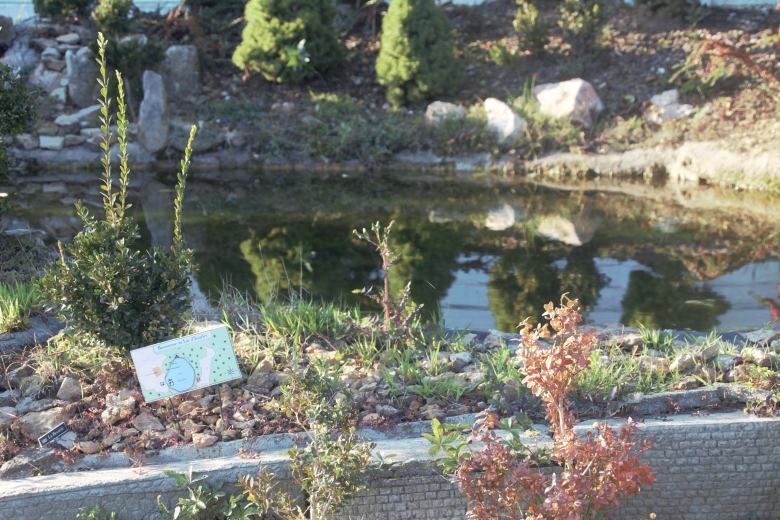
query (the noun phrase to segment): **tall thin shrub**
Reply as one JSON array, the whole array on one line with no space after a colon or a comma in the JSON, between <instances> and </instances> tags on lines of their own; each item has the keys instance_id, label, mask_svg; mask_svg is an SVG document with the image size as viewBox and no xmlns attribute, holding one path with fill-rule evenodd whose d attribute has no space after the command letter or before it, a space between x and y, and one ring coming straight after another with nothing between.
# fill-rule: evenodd
<instances>
[{"instance_id":1,"label":"tall thin shrub","mask_svg":"<svg viewBox=\"0 0 780 520\"><path fill-rule=\"evenodd\" d=\"M66 321L68 333L101 344L128 350L167 339L181 331L192 297L190 292L192 264L192 251L185 248L181 225L183 196L196 127L192 128L176 186L174 239L169 251L156 246L143 254L134 248L139 237L138 228L126 211L129 206L126 201L130 170L127 146L127 119L123 76L117 72L117 118L119 153L119 186L115 192L111 171L111 152L109 80L106 71L105 49L106 41L100 32L98 43L99 52L101 99L101 121L104 176L101 188L105 215L103 220L94 219L80 201L75 206L85 228L67 246L60 245L61 259L47 269L37 285L45 300Z\"/></svg>"}]
</instances>

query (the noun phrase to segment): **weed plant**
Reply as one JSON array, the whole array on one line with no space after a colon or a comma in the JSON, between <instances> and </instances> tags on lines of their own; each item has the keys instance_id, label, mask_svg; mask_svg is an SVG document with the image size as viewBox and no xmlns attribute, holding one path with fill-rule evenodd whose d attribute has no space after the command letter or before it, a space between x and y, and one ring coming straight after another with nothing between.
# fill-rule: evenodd
<instances>
[{"instance_id":1,"label":"weed plant","mask_svg":"<svg viewBox=\"0 0 780 520\"><path fill-rule=\"evenodd\" d=\"M185 248L181 227L181 214L184 190L196 128L193 126L178 178L175 201L174 244L168 251L156 246L143 254L131 248L139 238L137 226L127 214L126 197L130 171L127 149L127 120L122 74L117 72L117 117L120 171L118 191L114 191L111 171L110 130L111 125L109 87L105 55L106 41L101 32L98 39L101 95L101 119L104 178L101 189L105 214L105 220L96 220L79 201L75 207L84 224L84 228L67 247L60 244L61 259L46 269L46 274L36 285L44 300L67 322L67 333L91 343L128 350L165 340L179 333L185 325L185 317L192 298L190 291L192 263L192 251Z\"/></svg>"},{"instance_id":2,"label":"weed plant","mask_svg":"<svg viewBox=\"0 0 780 520\"><path fill-rule=\"evenodd\" d=\"M22 330L27 327L27 321L30 315L37 309L40 302L40 295L31 284L22 283L18 281L12 284L5 284L0 282L0 333Z\"/></svg>"},{"instance_id":3,"label":"weed plant","mask_svg":"<svg viewBox=\"0 0 780 520\"><path fill-rule=\"evenodd\" d=\"M558 119L541 113L533 97L533 82L526 82L521 96L510 100L510 103L517 112L528 124L526 134L517 146L526 157L532 157L541 152L553 149L560 149L567 150L573 147L584 144L584 136L581 132L570 120Z\"/></svg>"},{"instance_id":4,"label":"weed plant","mask_svg":"<svg viewBox=\"0 0 780 520\"><path fill-rule=\"evenodd\" d=\"M546 28L543 23L539 18L539 12L533 0L519 0L517 9L513 23L514 29L518 36L521 49L532 51L544 48L548 41L546 37Z\"/></svg>"}]
</instances>

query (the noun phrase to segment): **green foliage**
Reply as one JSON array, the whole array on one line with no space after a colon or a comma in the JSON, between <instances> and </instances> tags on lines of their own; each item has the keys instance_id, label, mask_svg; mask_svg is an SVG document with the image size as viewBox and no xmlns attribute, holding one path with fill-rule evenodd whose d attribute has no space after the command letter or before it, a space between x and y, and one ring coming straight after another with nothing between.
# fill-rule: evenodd
<instances>
[{"instance_id":1,"label":"green foliage","mask_svg":"<svg viewBox=\"0 0 780 520\"><path fill-rule=\"evenodd\" d=\"M524 55L517 50L510 50L504 42L498 42L489 49L488 53L492 61L501 66L506 66L515 71L518 71L524 60Z\"/></svg>"},{"instance_id":2,"label":"green foliage","mask_svg":"<svg viewBox=\"0 0 780 520\"><path fill-rule=\"evenodd\" d=\"M382 25L381 49L376 63L377 81L387 88L387 100L396 107L407 101L414 103L420 102L428 98L453 95L457 90L461 81L461 68L455 56L451 40L451 26L443 13L432 0L398 0L391 3Z\"/></svg>"},{"instance_id":3,"label":"green foliage","mask_svg":"<svg viewBox=\"0 0 780 520\"><path fill-rule=\"evenodd\" d=\"M17 282L13 284L8 284L0 283L0 333L22 329L26 327L27 318L39 303L40 297L39 293L29 284Z\"/></svg>"},{"instance_id":4,"label":"green foliage","mask_svg":"<svg viewBox=\"0 0 780 520\"><path fill-rule=\"evenodd\" d=\"M7 155L3 145L3 137L13 136L25 131L36 118L35 105L34 103L38 92L29 92L18 74L12 69L0 62L0 182L4 179L8 171L9 163ZM2 218L4 201L0 198L0 216Z\"/></svg>"},{"instance_id":5,"label":"green foliage","mask_svg":"<svg viewBox=\"0 0 780 520\"><path fill-rule=\"evenodd\" d=\"M225 483L218 479L210 485L205 481L206 475L193 477L192 465L184 475L171 470L165 470L164 474L175 479L177 487L186 487L189 496L180 498L172 512L168 510L162 502L160 496L156 497L158 505L170 520L195 520L208 517L212 518L217 506L226 493L220 490Z\"/></svg>"},{"instance_id":6,"label":"green foliage","mask_svg":"<svg viewBox=\"0 0 780 520\"><path fill-rule=\"evenodd\" d=\"M60 18L73 15L86 13L93 0L32 0L36 14L43 17Z\"/></svg>"},{"instance_id":7,"label":"green foliage","mask_svg":"<svg viewBox=\"0 0 780 520\"><path fill-rule=\"evenodd\" d=\"M575 52L582 52L591 44L597 27L601 20L601 7L597 0L564 0L560 7L560 16L559 25L563 30L566 36L567 41Z\"/></svg>"},{"instance_id":8,"label":"green foliage","mask_svg":"<svg viewBox=\"0 0 780 520\"><path fill-rule=\"evenodd\" d=\"M176 187L174 244L168 251L156 246L144 254L132 249L139 237L137 226L127 214L126 196L129 177L126 129L128 125L122 75L117 73L119 95L117 117L120 158L119 189L115 192L112 183L110 141L109 88L104 51L106 43L101 33L99 40L101 100L101 119L104 177L101 189L106 217L102 220L94 219L82 204L77 203L76 208L85 228L64 248L60 244L61 260L45 269L46 275L36 284L44 299L68 322L68 330L100 344L129 350L166 339L178 333L184 325L184 316L191 300L189 275L192 269L192 251L185 248L181 231L181 205L196 127L193 126Z\"/></svg>"},{"instance_id":9,"label":"green foliage","mask_svg":"<svg viewBox=\"0 0 780 520\"><path fill-rule=\"evenodd\" d=\"M98 5L92 13L92 16L99 29L114 36L127 33L130 25L129 15L133 6L133 0L99 0Z\"/></svg>"},{"instance_id":10,"label":"green foliage","mask_svg":"<svg viewBox=\"0 0 780 520\"><path fill-rule=\"evenodd\" d=\"M102 52L104 53L108 76L113 76L117 72L121 73L124 78L128 78L129 87L129 103L134 107L138 106L143 97L142 75L144 71L153 69L165 59L165 50L162 44L154 38L142 40L132 38L122 43L114 36L110 36L107 40ZM101 52L96 42L89 45L93 55L97 58ZM118 93L115 86L109 86L109 97L115 98Z\"/></svg>"},{"instance_id":11,"label":"green foliage","mask_svg":"<svg viewBox=\"0 0 780 520\"><path fill-rule=\"evenodd\" d=\"M533 1L529 1L519 0L513 26L517 33L521 49L533 50L542 48L546 45L548 41L545 35L546 28L539 19L539 13Z\"/></svg>"},{"instance_id":12,"label":"green foliage","mask_svg":"<svg viewBox=\"0 0 780 520\"><path fill-rule=\"evenodd\" d=\"M233 63L241 69L261 73L268 81L297 83L333 68L342 61L343 50L332 25L336 12L333 2L329 0L250 0L246 5L245 16L247 24L242 33L242 41L233 55Z\"/></svg>"},{"instance_id":13,"label":"green foliage","mask_svg":"<svg viewBox=\"0 0 780 520\"><path fill-rule=\"evenodd\" d=\"M107 514L102 514L101 506L95 506L89 509L80 508L79 512L76 516L77 519L94 520L117 520L117 514L112 512Z\"/></svg>"},{"instance_id":14,"label":"green foliage","mask_svg":"<svg viewBox=\"0 0 780 520\"><path fill-rule=\"evenodd\" d=\"M308 514L298 515L313 520L325 520L345 505L358 493L365 488L366 471L371 463L371 452L375 445L363 441L356 433L355 427L350 425L351 404L347 398L337 399L338 373L331 372L327 364L320 367L311 365L302 378L293 377L285 387L281 405L284 412L303 426L307 426L310 442L302 446L295 446L289 450L293 475L308 497Z\"/></svg>"}]
</instances>

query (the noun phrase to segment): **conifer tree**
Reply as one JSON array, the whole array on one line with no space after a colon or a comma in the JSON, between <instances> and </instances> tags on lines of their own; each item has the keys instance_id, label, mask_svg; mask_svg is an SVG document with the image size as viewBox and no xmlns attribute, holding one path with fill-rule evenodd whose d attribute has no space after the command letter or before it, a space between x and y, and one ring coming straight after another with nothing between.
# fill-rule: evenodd
<instances>
[{"instance_id":1,"label":"conifer tree","mask_svg":"<svg viewBox=\"0 0 780 520\"><path fill-rule=\"evenodd\" d=\"M242 33L242 42L233 54L233 62L239 68L260 73L269 81L297 83L317 73L321 73L335 66L341 61L343 52L332 24L336 11L332 0L249 0L244 11L247 24Z\"/></svg>"},{"instance_id":2,"label":"conifer tree","mask_svg":"<svg viewBox=\"0 0 780 520\"><path fill-rule=\"evenodd\" d=\"M386 87L388 101L395 106L402 105L405 101L418 102L428 98L451 95L458 89L461 78L461 72L451 42L451 27L443 12L435 5L433 0L393 0L383 21L382 27L381 48L376 64L376 70L379 83Z\"/></svg>"}]
</instances>

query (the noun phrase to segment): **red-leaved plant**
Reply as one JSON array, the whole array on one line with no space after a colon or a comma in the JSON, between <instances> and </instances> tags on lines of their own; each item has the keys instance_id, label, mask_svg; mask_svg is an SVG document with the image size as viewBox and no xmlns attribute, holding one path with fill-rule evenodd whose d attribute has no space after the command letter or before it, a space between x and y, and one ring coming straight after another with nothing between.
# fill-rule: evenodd
<instances>
[{"instance_id":1,"label":"red-leaved plant","mask_svg":"<svg viewBox=\"0 0 780 520\"><path fill-rule=\"evenodd\" d=\"M576 419L567 397L581 373L588 368L596 337L577 328L581 318L577 310L577 302L564 295L560 308L550 303L545 306L545 316L555 332L551 335L547 325L533 328L525 321L518 356L523 360L525 376L523 382L544 402L554 443L548 459L561 470L544 473L539 470L540 456L522 444L519 429L504 421L500 426L510 434L505 439L495 433L496 414L483 412L468 435L463 434L464 426L442 425L433 420L433 434L424 435L433 445L429 453L434 456L443 451L445 457L436 462L467 497L470 519L603 520L610 518L626 498L639 492L643 485L651 486L656 479L648 464L639 462L638 455L651 447L652 442L633 439L638 427L629 420L617 433L606 424L597 422L584 438L573 432Z\"/></svg>"}]
</instances>

